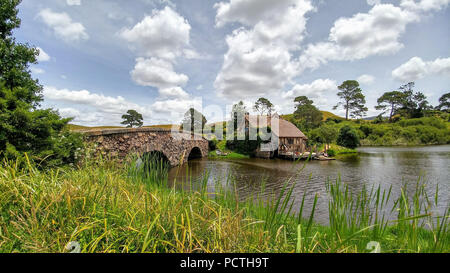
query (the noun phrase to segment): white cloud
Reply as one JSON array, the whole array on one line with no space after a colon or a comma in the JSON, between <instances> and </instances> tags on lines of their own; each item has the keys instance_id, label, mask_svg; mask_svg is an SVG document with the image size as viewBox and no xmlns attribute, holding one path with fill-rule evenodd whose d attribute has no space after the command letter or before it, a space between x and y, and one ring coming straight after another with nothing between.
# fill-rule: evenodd
<instances>
[{"instance_id":1,"label":"white cloud","mask_svg":"<svg viewBox=\"0 0 450 273\"><path fill-rule=\"evenodd\" d=\"M357 81L362 84L366 85L370 85L374 83L375 79L376 78L371 75L364 74L359 77L358 77Z\"/></svg>"},{"instance_id":2,"label":"white cloud","mask_svg":"<svg viewBox=\"0 0 450 273\"><path fill-rule=\"evenodd\" d=\"M288 91L283 93L282 96L285 99L293 99L299 96L306 96L309 98L319 98L323 97L325 93L329 92L329 93L333 92L337 90L337 84L334 80L326 79L318 79L309 84L298 84L294 85L292 89Z\"/></svg>"},{"instance_id":3,"label":"white cloud","mask_svg":"<svg viewBox=\"0 0 450 273\"><path fill-rule=\"evenodd\" d=\"M216 5L217 13L216 18L217 26L221 26L228 22L238 22L248 26L250 28L237 28L232 34L227 36L226 41L229 49L224 58L223 66L216 79L214 85L218 92L219 96L236 99L241 99L251 96L261 95L281 91L286 84L299 72L297 64L292 57L292 52L300 49L300 44L303 39L306 28L305 14L314 10L310 2L305 0L260 1L252 0L248 1L232 0L227 3L222 2Z\"/></svg>"},{"instance_id":4,"label":"white cloud","mask_svg":"<svg viewBox=\"0 0 450 273\"><path fill-rule=\"evenodd\" d=\"M136 51L139 56L146 56L137 58L135 67L130 73L133 80L137 85L156 87L159 91L160 99L169 99L175 97L188 100L189 94L180 87L185 86L189 79L187 75L175 72L174 65L177 57L183 56L188 59L194 59L202 57L197 52L191 49L189 44L191 27L186 19L181 16L170 7L166 6L163 10L153 10L151 16L147 16L140 22L130 29L125 29L120 32L120 36L129 42L132 49ZM160 100L158 104L163 104Z\"/></svg>"},{"instance_id":5,"label":"white cloud","mask_svg":"<svg viewBox=\"0 0 450 273\"><path fill-rule=\"evenodd\" d=\"M49 27L52 28L56 36L62 39L67 42L70 42L89 39L89 35L86 33L85 28L82 24L77 22L73 22L70 16L66 13L60 13L54 12L50 9L43 9L38 13L38 17Z\"/></svg>"},{"instance_id":6,"label":"white cloud","mask_svg":"<svg viewBox=\"0 0 450 273\"><path fill-rule=\"evenodd\" d=\"M315 44L310 44L300 58L300 62L304 68L312 68L314 69L331 60L353 60L362 59L374 55L385 55L394 54L405 46L398 40L405 31L407 24L419 20L419 17L413 13L394 6L390 4L380 4L375 6L367 13L359 13L350 18L341 18L336 21L330 31L329 37L329 41Z\"/></svg>"},{"instance_id":7,"label":"white cloud","mask_svg":"<svg viewBox=\"0 0 450 273\"><path fill-rule=\"evenodd\" d=\"M272 101L275 105L276 112L285 113L293 113L295 105L294 99L299 96L306 96L313 101L315 106L322 110L327 109L331 109L330 102L330 97L334 97L337 90L337 85L336 81L329 79L318 79L310 83L302 84L296 84L289 90L281 93L278 97L274 97Z\"/></svg>"},{"instance_id":8,"label":"white cloud","mask_svg":"<svg viewBox=\"0 0 450 273\"><path fill-rule=\"evenodd\" d=\"M169 62L161 59L153 58L147 59L141 58L137 58L135 67L131 74L133 80L138 84L144 86L151 86L159 88L166 88L176 86L184 86L189 79L187 75L174 73L173 65Z\"/></svg>"},{"instance_id":9,"label":"white cloud","mask_svg":"<svg viewBox=\"0 0 450 273\"><path fill-rule=\"evenodd\" d=\"M448 5L450 4L450 0L419 0L421 1L413 0L401 0L400 6L406 9L408 9L414 11L421 11L425 12L432 11L436 11L440 10L444 8Z\"/></svg>"},{"instance_id":10,"label":"white cloud","mask_svg":"<svg viewBox=\"0 0 450 273\"><path fill-rule=\"evenodd\" d=\"M185 112L191 107L198 109L202 109L202 102L201 98L188 98L185 94L183 97L181 89L165 90L162 92L168 92L170 97L174 93L179 92L182 96L175 98L161 98L150 105L142 105L131 102L120 96L114 97L93 93L87 90L79 90L79 91L64 89L60 89L50 86L44 86L43 94L47 103L54 101L58 101L70 104L70 107L62 107L58 110L63 117L75 117L74 123L85 125L97 125L101 124L108 125L120 125L122 115L130 109L134 109L143 115L145 124L166 123L173 123L178 124L181 120Z\"/></svg>"},{"instance_id":11,"label":"white cloud","mask_svg":"<svg viewBox=\"0 0 450 273\"><path fill-rule=\"evenodd\" d=\"M428 75L445 75L450 76L450 58L443 58L445 59L438 58L433 61L424 62L421 58L417 57L413 57L407 62L392 71L392 77L398 81L407 82L418 80L423 78Z\"/></svg>"},{"instance_id":12,"label":"white cloud","mask_svg":"<svg viewBox=\"0 0 450 273\"><path fill-rule=\"evenodd\" d=\"M164 97L172 97L186 99L190 96L181 88L179 87L170 87L168 88L164 88L159 90L160 95Z\"/></svg>"},{"instance_id":13,"label":"white cloud","mask_svg":"<svg viewBox=\"0 0 450 273\"><path fill-rule=\"evenodd\" d=\"M239 22L248 26L252 26L262 21L274 19L274 17L280 18L284 16L283 12L293 5L299 4L299 2L305 2L307 1L289 0L279 0L275 1L271 0L231 0L228 2L215 3L214 7L217 11L216 20L216 24L219 28L227 23L235 22Z\"/></svg>"},{"instance_id":14,"label":"white cloud","mask_svg":"<svg viewBox=\"0 0 450 273\"><path fill-rule=\"evenodd\" d=\"M72 6L76 5L77 6L81 5L81 0L66 0L67 5Z\"/></svg>"},{"instance_id":15,"label":"white cloud","mask_svg":"<svg viewBox=\"0 0 450 273\"><path fill-rule=\"evenodd\" d=\"M74 104L89 106L94 108L98 111L104 113L121 115L130 109L134 109L143 114L148 114L152 112L148 108L140 106L134 103L126 101L122 96L115 97L107 96L100 94L91 93L90 91L86 90L74 91L66 89L58 89L54 87L50 86L44 86L43 92L45 99L61 101L69 103Z\"/></svg>"},{"instance_id":16,"label":"white cloud","mask_svg":"<svg viewBox=\"0 0 450 273\"><path fill-rule=\"evenodd\" d=\"M274 46L255 46L251 31L241 29L236 31L230 36L227 37L227 42L229 49L225 56L222 68L215 81L214 85L221 96L232 98L244 98L250 95L261 95L274 92L280 92L282 89L296 73L295 64L292 63L291 56L285 48Z\"/></svg>"},{"instance_id":17,"label":"white cloud","mask_svg":"<svg viewBox=\"0 0 450 273\"><path fill-rule=\"evenodd\" d=\"M50 60L51 59L50 57L42 48L38 47L37 48L39 51L39 55L37 57L37 61L40 62L45 62Z\"/></svg>"},{"instance_id":18,"label":"white cloud","mask_svg":"<svg viewBox=\"0 0 450 273\"><path fill-rule=\"evenodd\" d=\"M40 68L32 67L30 68L32 69L30 69L33 74L44 74L45 72L46 71Z\"/></svg>"},{"instance_id":19,"label":"white cloud","mask_svg":"<svg viewBox=\"0 0 450 273\"><path fill-rule=\"evenodd\" d=\"M187 111L192 107L200 111L202 107L202 100L198 98L191 99L176 98L172 99L164 100L159 100L153 103L151 107L154 112L166 114L170 113L174 115L178 118L182 116Z\"/></svg>"},{"instance_id":20,"label":"white cloud","mask_svg":"<svg viewBox=\"0 0 450 273\"><path fill-rule=\"evenodd\" d=\"M382 3L381 2L381 0L367 0L367 4L372 6L375 5Z\"/></svg>"},{"instance_id":21,"label":"white cloud","mask_svg":"<svg viewBox=\"0 0 450 273\"><path fill-rule=\"evenodd\" d=\"M142 56L172 59L181 55L186 47L189 47L190 33L191 27L186 19L181 16L171 8L167 6L162 10L153 10L151 16L147 16L140 22L130 29L125 29L120 32L120 36L129 42L132 49L137 51Z\"/></svg>"},{"instance_id":22,"label":"white cloud","mask_svg":"<svg viewBox=\"0 0 450 273\"><path fill-rule=\"evenodd\" d=\"M61 116L65 118L69 118L74 117L81 116L81 112L79 110L72 108L62 108L58 110Z\"/></svg>"}]
</instances>

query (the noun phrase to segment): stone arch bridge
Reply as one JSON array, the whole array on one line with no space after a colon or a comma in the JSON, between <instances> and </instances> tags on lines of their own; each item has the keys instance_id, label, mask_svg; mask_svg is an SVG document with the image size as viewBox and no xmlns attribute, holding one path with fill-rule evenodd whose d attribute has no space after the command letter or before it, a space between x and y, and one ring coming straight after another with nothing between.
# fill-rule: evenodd
<instances>
[{"instance_id":1,"label":"stone arch bridge","mask_svg":"<svg viewBox=\"0 0 450 273\"><path fill-rule=\"evenodd\" d=\"M114 129L90 131L84 132L87 142L95 144L96 151L102 154L122 159L129 155L134 153L140 156L147 153L158 152L163 154L170 163L171 167L180 165L188 161L189 159L207 157L209 150L208 140L200 136L185 133L173 132L167 129L153 128L141 128L137 129Z\"/></svg>"}]
</instances>

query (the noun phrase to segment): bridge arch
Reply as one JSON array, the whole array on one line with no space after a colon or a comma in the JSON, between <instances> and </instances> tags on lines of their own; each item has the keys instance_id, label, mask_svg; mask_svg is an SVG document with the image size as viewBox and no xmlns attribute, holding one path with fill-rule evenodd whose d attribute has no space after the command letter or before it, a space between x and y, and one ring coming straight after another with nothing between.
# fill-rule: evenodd
<instances>
[{"instance_id":1,"label":"bridge arch","mask_svg":"<svg viewBox=\"0 0 450 273\"><path fill-rule=\"evenodd\" d=\"M170 164L170 160L169 159L162 151L154 150L152 151L143 153L141 157L141 158L144 162L148 162L152 161L166 163L166 164Z\"/></svg>"},{"instance_id":2,"label":"bridge arch","mask_svg":"<svg viewBox=\"0 0 450 273\"><path fill-rule=\"evenodd\" d=\"M172 167L177 166L186 162L190 159L204 157L208 156L209 149L208 140L202 137L192 137L189 133L188 135L176 133L175 134L170 130L158 128L140 128L136 129L113 129L82 132L85 136L86 141L93 144L97 152L104 155L109 155L117 158L121 160L127 157L129 154L136 153L141 156L148 153L159 152L165 156L160 157L167 159Z\"/></svg>"},{"instance_id":3,"label":"bridge arch","mask_svg":"<svg viewBox=\"0 0 450 273\"><path fill-rule=\"evenodd\" d=\"M188 158L188 162L190 160L202 158L203 156L201 149L198 147L193 147L189 154Z\"/></svg>"}]
</instances>

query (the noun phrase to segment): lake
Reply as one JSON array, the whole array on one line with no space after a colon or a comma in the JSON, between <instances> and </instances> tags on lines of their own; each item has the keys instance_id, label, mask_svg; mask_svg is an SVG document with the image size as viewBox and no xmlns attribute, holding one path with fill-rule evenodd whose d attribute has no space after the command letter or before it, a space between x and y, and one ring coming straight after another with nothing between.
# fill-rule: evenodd
<instances>
[{"instance_id":1,"label":"lake","mask_svg":"<svg viewBox=\"0 0 450 273\"><path fill-rule=\"evenodd\" d=\"M392 186L392 199L397 198L404 183L408 184L409 188L408 195L412 193L417 182L420 177L426 185L427 192L433 197L437 184L439 188L439 205L434 209L442 215L450 202L450 145L440 146L402 147L363 147L358 149L359 153L357 156L349 156L342 160L330 161L295 162L278 159L243 159L235 160L213 159L201 159L191 161L182 166L169 170L169 183L178 187L186 187L191 183L193 187L198 187L206 171L208 172L208 190L214 193L214 186L219 180L224 186L230 175L236 178L236 188L240 198L245 199L259 193L264 180L266 190L263 196L266 197L281 190L286 181L290 179L297 182L294 192L296 203L293 208L299 209L302 195L306 192L305 213L310 213L315 194L320 195L314 219L319 223L328 224L328 214L326 184L327 179L334 181L340 176L342 181L347 184L352 192L360 192L364 185L369 189L373 186L381 185L384 190ZM187 182L187 177L191 177L192 182ZM189 171L189 175L185 174Z\"/></svg>"}]
</instances>

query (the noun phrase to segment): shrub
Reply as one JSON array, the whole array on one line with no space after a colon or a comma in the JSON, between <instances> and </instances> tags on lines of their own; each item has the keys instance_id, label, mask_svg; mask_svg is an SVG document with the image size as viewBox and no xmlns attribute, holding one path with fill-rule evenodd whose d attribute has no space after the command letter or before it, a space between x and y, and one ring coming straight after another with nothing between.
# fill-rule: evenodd
<instances>
[{"instance_id":1,"label":"shrub","mask_svg":"<svg viewBox=\"0 0 450 273\"><path fill-rule=\"evenodd\" d=\"M340 129L339 135L337 140L337 144L344 147L353 149L359 146L360 144L360 140L355 130L350 127L351 126L346 125Z\"/></svg>"},{"instance_id":2,"label":"shrub","mask_svg":"<svg viewBox=\"0 0 450 273\"><path fill-rule=\"evenodd\" d=\"M327 153L329 157L335 157L336 155L336 151L334 150L331 149L327 150Z\"/></svg>"},{"instance_id":3,"label":"shrub","mask_svg":"<svg viewBox=\"0 0 450 273\"><path fill-rule=\"evenodd\" d=\"M217 149L218 140L216 138L212 138L214 139L209 140L208 145L209 143L209 148L212 152L213 151Z\"/></svg>"}]
</instances>

